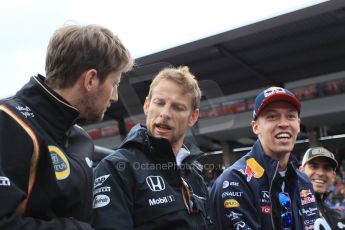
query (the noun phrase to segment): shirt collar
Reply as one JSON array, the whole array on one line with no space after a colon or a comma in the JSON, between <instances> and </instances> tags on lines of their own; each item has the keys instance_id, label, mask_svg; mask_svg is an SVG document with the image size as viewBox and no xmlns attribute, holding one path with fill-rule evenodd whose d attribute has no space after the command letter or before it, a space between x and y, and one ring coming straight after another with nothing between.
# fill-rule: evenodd
<instances>
[{"instance_id":1,"label":"shirt collar","mask_svg":"<svg viewBox=\"0 0 345 230\"><path fill-rule=\"evenodd\" d=\"M178 166L180 166L185 158L190 155L190 151L188 150L186 146L183 145L181 149L179 151L176 157L176 162Z\"/></svg>"}]
</instances>

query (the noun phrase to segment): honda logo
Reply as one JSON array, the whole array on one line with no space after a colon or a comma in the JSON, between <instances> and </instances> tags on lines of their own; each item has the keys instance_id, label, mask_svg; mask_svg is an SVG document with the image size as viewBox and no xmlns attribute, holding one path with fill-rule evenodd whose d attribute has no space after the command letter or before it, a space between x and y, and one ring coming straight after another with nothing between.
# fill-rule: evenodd
<instances>
[{"instance_id":1,"label":"honda logo","mask_svg":"<svg viewBox=\"0 0 345 230\"><path fill-rule=\"evenodd\" d=\"M151 191L155 191L155 192L159 191L163 191L165 188L165 184L163 178L160 176L149 176L146 178L146 182L151 190Z\"/></svg>"},{"instance_id":2,"label":"honda logo","mask_svg":"<svg viewBox=\"0 0 345 230\"><path fill-rule=\"evenodd\" d=\"M0 186L10 186L11 185L10 181L8 177L0 176Z\"/></svg>"}]
</instances>

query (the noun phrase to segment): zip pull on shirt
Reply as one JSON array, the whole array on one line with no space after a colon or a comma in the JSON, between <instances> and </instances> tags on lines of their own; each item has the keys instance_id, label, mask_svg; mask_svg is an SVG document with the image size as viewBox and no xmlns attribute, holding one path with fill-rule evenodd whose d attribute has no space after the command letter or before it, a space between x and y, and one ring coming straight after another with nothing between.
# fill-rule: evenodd
<instances>
[{"instance_id":1,"label":"zip pull on shirt","mask_svg":"<svg viewBox=\"0 0 345 230\"><path fill-rule=\"evenodd\" d=\"M288 170L283 170L285 171L279 171L280 178L279 176L278 180L281 184L281 191L283 192L287 192L285 189L285 179L286 171Z\"/></svg>"}]
</instances>

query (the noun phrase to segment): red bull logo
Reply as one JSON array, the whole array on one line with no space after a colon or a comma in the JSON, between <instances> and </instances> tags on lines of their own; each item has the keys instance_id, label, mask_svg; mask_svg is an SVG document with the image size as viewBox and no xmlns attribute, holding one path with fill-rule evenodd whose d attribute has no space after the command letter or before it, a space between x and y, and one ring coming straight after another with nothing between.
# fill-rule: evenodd
<instances>
[{"instance_id":1,"label":"red bull logo","mask_svg":"<svg viewBox=\"0 0 345 230\"><path fill-rule=\"evenodd\" d=\"M264 168L253 158L248 158L250 159L246 160L246 167L243 171L243 169L239 169L239 170L242 174L247 176L247 182L248 182L253 178L251 177L257 178L261 178L264 172Z\"/></svg>"},{"instance_id":2,"label":"red bull logo","mask_svg":"<svg viewBox=\"0 0 345 230\"><path fill-rule=\"evenodd\" d=\"M247 165L244 171L241 169L240 170L240 171L242 174L247 176L247 182L249 182L254 175L254 171L252 170L250 166Z\"/></svg>"},{"instance_id":3,"label":"red bull logo","mask_svg":"<svg viewBox=\"0 0 345 230\"><path fill-rule=\"evenodd\" d=\"M278 87L270 87L270 88L264 91L264 96L267 97L273 94L279 93L283 93L286 91L282 88Z\"/></svg>"},{"instance_id":4,"label":"red bull logo","mask_svg":"<svg viewBox=\"0 0 345 230\"><path fill-rule=\"evenodd\" d=\"M300 197L303 198L310 196L309 195L313 196L312 192L308 189L304 190L301 190L300 193Z\"/></svg>"},{"instance_id":5,"label":"red bull logo","mask_svg":"<svg viewBox=\"0 0 345 230\"><path fill-rule=\"evenodd\" d=\"M315 198L313 194L310 189L305 189L300 191L301 204L304 205L315 202Z\"/></svg>"},{"instance_id":6,"label":"red bull logo","mask_svg":"<svg viewBox=\"0 0 345 230\"><path fill-rule=\"evenodd\" d=\"M301 200L301 204L304 205L311 203L314 203L315 201L315 197L306 197L302 199Z\"/></svg>"}]
</instances>

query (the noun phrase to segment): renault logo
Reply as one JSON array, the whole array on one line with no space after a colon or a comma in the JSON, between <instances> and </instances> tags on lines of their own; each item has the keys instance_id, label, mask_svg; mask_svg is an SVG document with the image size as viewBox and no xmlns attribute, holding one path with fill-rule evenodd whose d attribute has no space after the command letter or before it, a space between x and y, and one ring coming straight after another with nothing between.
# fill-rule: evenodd
<instances>
[{"instance_id":1,"label":"renault logo","mask_svg":"<svg viewBox=\"0 0 345 230\"><path fill-rule=\"evenodd\" d=\"M146 178L146 182L151 190L151 191L155 191L155 192L159 191L163 191L165 188L165 184L163 178L160 176L149 176Z\"/></svg>"}]
</instances>

